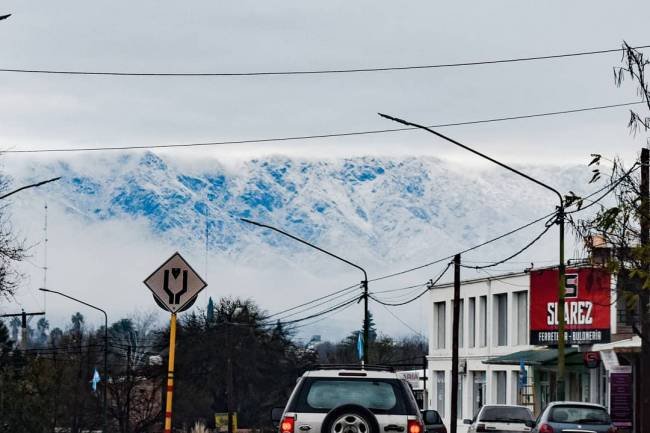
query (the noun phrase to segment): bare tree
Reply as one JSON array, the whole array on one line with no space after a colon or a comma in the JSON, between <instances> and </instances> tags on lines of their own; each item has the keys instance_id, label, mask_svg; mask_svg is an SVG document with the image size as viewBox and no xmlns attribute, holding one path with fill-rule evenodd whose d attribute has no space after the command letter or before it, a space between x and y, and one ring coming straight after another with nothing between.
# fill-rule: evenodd
<instances>
[{"instance_id":1,"label":"bare tree","mask_svg":"<svg viewBox=\"0 0 650 433\"><path fill-rule=\"evenodd\" d=\"M612 250L607 266L618 275L616 296L619 310L623 310L633 331L641 337L642 344L637 377L640 382L641 389L650 389L650 242L647 228L650 224L650 199L642 188L642 177L636 169L645 162L637 160L631 168L625 168L620 157L612 160L612 167L608 182L614 197L613 204L609 205L598 203L600 207L594 218L578 222L578 232L586 238L593 240L592 248L596 242L605 244ZM623 47L623 66L613 68L616 86L621 86L626 78L634 83L645 109L650 113L650 87L645 74L650 62L642 53L624 42ZM630 109L629 130L633 134L650 132L650 115ZM637 431L650 431L650 393L641 393L640 425ZM589 163L596 166L591 182L601 179L600 167L601 155L591 155L595 158ZM640 169L647 170L647 166Z\"/></svg>"},{"instance_id":2,"label":"bare tree","mask_svg":"<svg viewBox=\"0 0 650 433\"><path fill-rule=\"evenodd\" d=\"M9 297L14 294L22 275L15 268L16 263L22 261L25 257L26 253L24 243L18 240L14 234L7 212L7 205L0 202L0 296ZM10 182L8 177L0 174L0 194L8 189Z\"/></svg>"}]
</instances>

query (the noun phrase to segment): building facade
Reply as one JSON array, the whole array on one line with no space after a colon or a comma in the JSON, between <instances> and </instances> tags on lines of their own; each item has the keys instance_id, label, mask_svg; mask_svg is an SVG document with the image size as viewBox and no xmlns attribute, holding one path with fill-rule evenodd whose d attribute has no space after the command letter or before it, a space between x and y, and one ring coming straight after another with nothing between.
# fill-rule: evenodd
<instances>
[{"instance_id":1,"label":"building facade","mask_svg":"<svg viewBox=\"0 0 650 433\"><path fill-rule=\"evenodd\" d=\"M536 415L550 402L556 399L555 393L557 376L557 349L530 344L530 286L531 278L529 272L520 272L463 281L461 287L459 330L458 431L464 431L463 419L471 419L484 404L517 404L527 406ZM450 416L453 301L453 284L435 286L429 293L429 327L430 331L427 392L428 406L438 411L448 425ZM592 365L585 362L585 352L593 351L592 346L583 345L567 348L566 357L565 396L567 400L593 402L609 406L609 373L600 364ZM607 305L612 312L609 322L614 337L616 330L616 305Z\"/></svg>"}]
</instances>

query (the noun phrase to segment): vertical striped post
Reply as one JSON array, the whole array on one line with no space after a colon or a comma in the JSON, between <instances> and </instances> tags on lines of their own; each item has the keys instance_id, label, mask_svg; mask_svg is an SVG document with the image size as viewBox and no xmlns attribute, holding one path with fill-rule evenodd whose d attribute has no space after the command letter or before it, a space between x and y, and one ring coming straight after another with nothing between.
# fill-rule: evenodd
<instances>
[{"instance_id":1,"label":"vertical striped post","mask_svg":"<svg viewBox=\"0 0 650 433\"><path fill-rule=\"evenodd\" d=\"M170 323L170 335L169 358L166 394L166 401L165 420L164 433L171 433L172 429L172 410L173 388L173 383L175 352L176 328L176 313L172 313Z\"/></svg>"}]
</instances>

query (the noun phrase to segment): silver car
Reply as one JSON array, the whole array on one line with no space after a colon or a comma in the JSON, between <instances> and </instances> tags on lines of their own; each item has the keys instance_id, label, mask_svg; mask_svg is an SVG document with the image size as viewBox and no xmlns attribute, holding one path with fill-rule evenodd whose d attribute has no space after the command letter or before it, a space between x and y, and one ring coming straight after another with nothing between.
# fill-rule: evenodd
<instances>
[{"instance_id":1,"label":"silver car","mask_svg":"<svg viewBox=\"0 0 650 433\"><path fill-rule=\"evenodd\" d=\"M279 433L425 433L424 419L428 416L426 412L421 414L409 385L393 371L377 367L357 367L323 366L306 372L298 380L285 408L275 408L272 415L273 421L279 423Z\"/></svg>"},{"instance_id":2,"label":"silver car","mask_svg":"<svg viewBox=\"0 0 650 433\"><path fill-rule=\"evenodd\" d=\"M596 404L576 402L552 402L542 412L536 421L533 433L560 433L564 432L579 433L614 433L618 430L612 423L609 415L605 407Z\"/></svg>"},{"instance_id":3,"label":"silver car","mask_svg":"<svg viewBox=\"0 0 650 433\"><path fill-rule=\"evenodd\" d=\"M534 423L531 411L526 406L508 405L498 404L500 405L489 405L483 406L473 420L465 419L464 423L469 424L468 433L492 432L499 433L530 432Z\"/></svg>"}]
</instances>

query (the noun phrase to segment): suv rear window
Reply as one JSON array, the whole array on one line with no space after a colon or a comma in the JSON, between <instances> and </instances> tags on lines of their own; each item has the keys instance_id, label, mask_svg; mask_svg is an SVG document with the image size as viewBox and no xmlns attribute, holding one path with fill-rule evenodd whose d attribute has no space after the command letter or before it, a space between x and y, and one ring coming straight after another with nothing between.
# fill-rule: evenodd
<instances>
[{"instance_id":1,"label":"suv rear window","mask_svg":"<svg viewBox=\"0 0 650 433\"><path fill-rule=\"evenodd\" d=\"M487 406L482 409L480 416L480 421L491 422L520 422L533 421L530 412L525 408L519 407L497 406Z\"/></svg>"},{"instance_id":2,"label":"suv rear window","mask_svg":"<svg viewBox=\"0 0 650 433\"><path fill-rule=\"evenodd\" d=\"M336 407L346 404L357 404L365 407L378 414L400 414L404 415L411 414L407 407L405 391L402 383L396 379L374 379L360 378L348 379L311 377L304 380L300 391L292 405L291 411L313 413L325 413Z\"/></svg>"},{"instance_id":3,"label":"suv rear window","mask_svg":"<svg viewBox=\"0 0 650 433\"><path fill-rule=\"evenodd\" d=\"M559 405L553 407L549 415L550 422L566 423L589 424L595 424L606 425L610 423L610 418L607 412L602 408L595 406L587 406Z\"/></svg>"}]
</instances>

